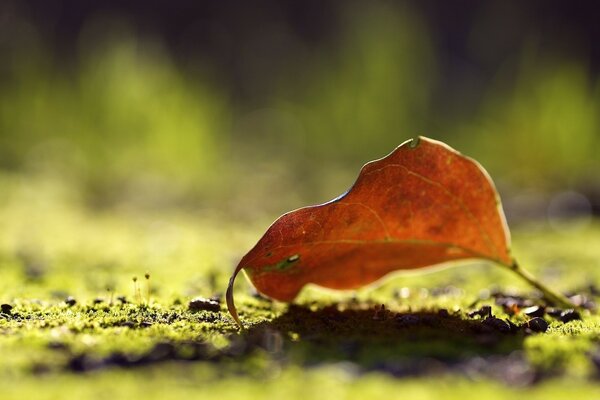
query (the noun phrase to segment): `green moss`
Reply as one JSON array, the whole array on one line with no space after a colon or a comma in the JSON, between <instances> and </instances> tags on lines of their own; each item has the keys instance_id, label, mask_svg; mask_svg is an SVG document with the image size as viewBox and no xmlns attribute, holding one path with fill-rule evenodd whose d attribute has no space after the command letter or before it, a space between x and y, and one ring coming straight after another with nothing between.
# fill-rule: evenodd
<instances>
[{"instance_id":1,"label":"green moss","mask_svg":"<svg viewBox=\"0 0 600 400\"><path fill-rule=\"evenodd\" d=\"M489 289L498 288L528 293L530 289L509 272L493 266L471 263L421 274L396 275L375 287L340 293L311 288L304 289L296 305L289 306L255 297L245 279L236 283L237 308L248 329L239 333L223 306L221 312L189 311L186 303L194 297L220 295L236 262L261 234L265 221L252 228L224 219L175 212L139 213L131 211L92 213L59 189L47 192L42 203L31 192L11 189L15 196L4 199L0 209L0 302L14 306L10 313L0 314L0 392L1 398L133 398L173 398L209 396L220 399L273 397L304 398L327 393L329 397L360 398L398 394L406 398L501 398L524 395L532 399L563 398L567 395L585 398L597 397L597 370L591 360L600 339L600 317L586 313L583 320L564 324L549 317L550 329L544 334L506 333L482 328L481 317L469 317L466 312L488 303L496 317L521 325L528 319L524 315L509 316L489 297ZM523 227L514 232L514 252L522 264L556 289L586 291L589 285L600 282L599 222L574 234L564 235L544 227ZM131 276L143 276L147 270L151 278L132 283ZM72 306L64 301L69 294L77 302Z\"/></svg>"}]
</instances>

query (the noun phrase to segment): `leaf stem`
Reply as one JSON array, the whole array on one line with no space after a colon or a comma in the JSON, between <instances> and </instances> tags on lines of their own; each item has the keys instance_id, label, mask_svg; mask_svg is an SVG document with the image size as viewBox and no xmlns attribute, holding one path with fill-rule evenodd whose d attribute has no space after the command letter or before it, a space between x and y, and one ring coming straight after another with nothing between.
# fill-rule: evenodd
<instances>
[{"instance_id":1,"label":"leaf stem","mask_svg":"<svg viewBox=\"0 0 600 400\"><path fill-rule=\"evenodd\" d=\"M513 264L509 266L505 264L502 265L514 272L538 290L542 292L543 296L548 303L555 306L572 309L577 309L578 307L574 304L565 296L560 293L553 290L546 286L535 278L532 274L519 265L516 260L513 260Z\"/></svg>"}]
</instances>

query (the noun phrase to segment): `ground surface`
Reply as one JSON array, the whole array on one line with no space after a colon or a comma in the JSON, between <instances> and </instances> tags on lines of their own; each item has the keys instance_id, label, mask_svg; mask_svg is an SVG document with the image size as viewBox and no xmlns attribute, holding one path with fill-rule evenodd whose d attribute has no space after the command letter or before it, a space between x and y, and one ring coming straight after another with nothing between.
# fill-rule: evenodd
<instances>
[{"instance_id":1,"label":"ground surface","mask_svg":"<svg viewBox=\"0 0 600 400\"><path fill-rule=\"evenodd\" d=\"M600 317L583 310L580 320L542 315L549 326L545 333L543 321L532 323L523 308L544 303L512 274L495 266L469 262L426 274L397 275L377 286L350 293L331 293L309 287L294 306L275 304L254 294L244 278L235 285L238 310L248 329L239 333L223 305L189 301L199 296L222 301L227 280L237 260L255 243L270 221L263 219L247 223L206 212L141 211L126 207L102 211L81 207L79 198L64 187L3 177L0 195L0 303L6 304L0 314L0 398L178 398L205 395L220 399L243 397L256 398L368 398L372 396L418 399L458 398L498 399L521 394L531 399L598 398L600 394ZM514 255L527 267L551 287L576 295L591 308L600 284L600 222L581 226L564 226L560 231L544 224L522 226L513 231Z\"/></svg>"}]
</instances>

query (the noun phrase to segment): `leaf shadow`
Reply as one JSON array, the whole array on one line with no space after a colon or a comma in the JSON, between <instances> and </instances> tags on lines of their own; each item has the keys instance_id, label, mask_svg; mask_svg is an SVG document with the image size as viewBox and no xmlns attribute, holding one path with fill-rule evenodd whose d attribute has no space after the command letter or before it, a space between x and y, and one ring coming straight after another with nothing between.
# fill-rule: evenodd
<instances>
[{"instance_id":1,"label":"leaf shadow","mask_svg":"<svg viewBox=\"0 0 600 400\"><path fill-rule=\"evenodd\" d=\"M274 357L285 363L298 365L303 367L342 363L360 372L383 371L396 376L416 376L450 372L490 376L506 381L528 384L536 379L535 373L526 361L522 351L525 334L524 329L504 320L493 317L477 319L466 318L458 313L452 314L445 310L395 313L376 307L356 309L345 309L337 304L314 310L305 306L292 305L280 317L251 326L241 335L246 341L264 349Z\"/></svg>"},{"instance_id":2,"label":"leaf shadow","mask_svg":"<svg viewBox=\"0 0 600 400\"><path fill-rule=\"evenodd\" d=\"M259 378L268 377L273 367L296 366L303 368L336 365L355 375L376 371L390 374L395 377L432 376L457 373L471 377L491 377L511 385L526 386L538 381L543 375L543 371L538 371L529 365L522 350L524 338L528 333L525 328L491 316L468 318L460 313L450 314L447 310L394 313L380 307L341 303L318 308L293 304L282 314L273 319L255 324L242 331L228 334L228 345L219 348L204 340L160 341L143 353L130 353L119 351L100 357L92 352L77 353L67 345L56 348L67 355L66 370L80 373L113 367L134 368L168 362L209 362ZM249 361L257 355L266 356L269 362L262 368L254 369L255 363ZM39 365L34 372L41 373L53 370L51 365ZM205 310L202 318L219 318Z\"/></svg>"}]
</instances>

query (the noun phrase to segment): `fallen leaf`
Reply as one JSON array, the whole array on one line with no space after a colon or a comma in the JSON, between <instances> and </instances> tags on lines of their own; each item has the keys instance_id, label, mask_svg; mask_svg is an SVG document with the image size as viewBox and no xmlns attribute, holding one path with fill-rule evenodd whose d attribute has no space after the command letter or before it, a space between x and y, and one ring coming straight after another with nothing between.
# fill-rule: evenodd
<instances>
[{"instance_id":1,"label":"fallen leaf","mask_svg":"<svg viewBox=\"0 0 600 400\"><path fill-rule=\"evenodd\" d=\"M498 195L491 179L478 162L463 155L441 142L423 137L405 142L384 158L367 163L361 170L356 182L349 191L328 203L302 208L285 214L275 221L254 247L241 260L231 278L227 292L228 307L236 322L240 323L233 302L233 284L239 271L243 269L260 293L280 301L292 301L306 284L310 283L333 289L353 289L369 284L394 271L419 269L451 261L469 259L485 259L514 269L519 268L510 255L510 236Z\"/></svg>"}]
</instances>

